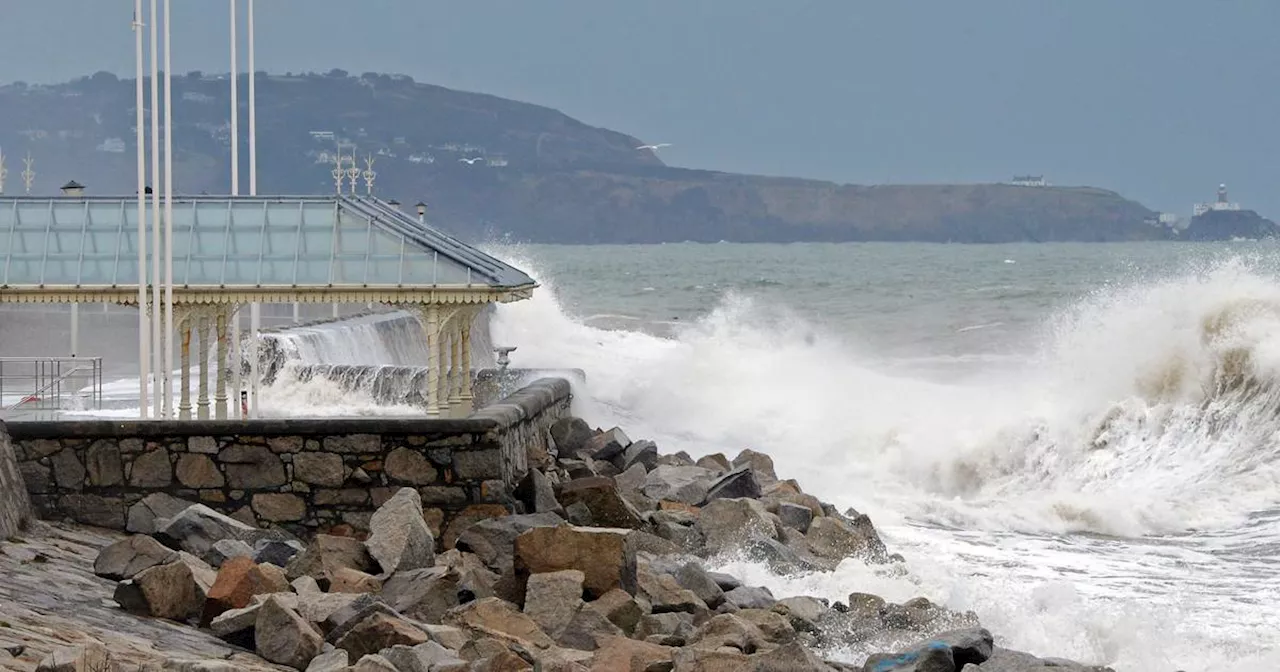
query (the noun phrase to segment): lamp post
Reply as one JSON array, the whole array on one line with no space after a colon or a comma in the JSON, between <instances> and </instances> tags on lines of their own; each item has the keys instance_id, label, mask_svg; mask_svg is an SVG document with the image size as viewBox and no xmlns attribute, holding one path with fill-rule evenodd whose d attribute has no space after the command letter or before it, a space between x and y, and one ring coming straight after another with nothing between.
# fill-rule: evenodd
<instances>
[{"instance_id":1,"label":"lamp post","mask_svg":"<svg viewBox=\"0 0 1280 672\"><path fill-rule=\"evenodd\" d=\"M426 202L420 201L416 204L416 208L420 224L425 224L425 217L427 206Z\"/></svg>"},{"instance_id":2,"label":"lamp post","mask_svg":"<svg viewBox=\"0 0 1280 672\"><path fill-rule=\"evenodd\" d=\"M136 113L135 117L137 177L138 283L139 339L139 405L139 419L148 418L148 384L150 376L150 338L152 327L147 302L148 271L147 264L146 169L144 73L143 0L135 0L134 18L132 24L136 45L135 63L136 69ZM78 304L73 304L73 357L78 344L74 343L78 329Z\"/></svg>"}]
</instances>

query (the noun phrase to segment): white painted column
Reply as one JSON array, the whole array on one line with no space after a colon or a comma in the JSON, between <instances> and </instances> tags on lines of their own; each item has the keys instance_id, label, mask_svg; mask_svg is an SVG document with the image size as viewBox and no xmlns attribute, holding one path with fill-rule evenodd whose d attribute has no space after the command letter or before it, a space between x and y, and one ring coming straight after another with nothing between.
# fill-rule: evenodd
<instances>
[{"instance_id":1,"label":"white painted column","mask_svg":"<svg viewBox=\"0 0 1280 672\"><path fill-rule=\"evenodd\" d=\"M340 316L340 309L338 303L334 303L332 306L332 317L336 319Z\"/></svg>"},{"instance_id":2,"label":"white painted column","mask_svg":"<svg viewBox=\"0 0 1280 672\"><path fill-rule=\"evenodd\" d=\"M301 321L300 316L300 304L297 302L293 302L293 323L298 325Z\"/></svg>"},{"instance_id":3,"label":"white painted column","mask_svg":"<svg viewBox=\"0 0 1280 672\"><path fill-rule=\"evenodd\" d=\"M218 312L216 320L216 342L217 346L216 373L217 377L214 408L215 418L220 419L228 418L227 397L227 353L228 349L227 334L227 327L228 311L224 307Z\"/></svg>"},{"instance_id":4,"label":"white painted column","mask_svg":"<svg viewBox=\"0 0 1280 672\"><path fill-rule=\"evenodd\" d=\"M439 359L441 363L441 374L438 384L438 398L443 414L449 416L449 384L452 374L452 369L450 359L450 348L451 336L447 330L442 332L438 345L440 352Z\"/></svg>"},{"instance_id":5,"label":"white painted column","mask_svg":"<svg viewBox=\"0 0 1280 672\"><path fill-rule=\"evenodd\" d=\"M211 331L208 318L204 316L195 318L196 332L199 337L198 348L198 361L199 383L196 407L196 417L203 420L210 417L209 378L210 336Z\"/></svg>"},{"instance_id":6,"label":"white painted column","mask_svg":"<svg viewBox=\"0 0 1280 672\"><path fill-rule=\"evenodd\" d=\"M461 398L464 414L469 415L472 410L473 397L472 378L471 332L476 312L469 309L466 314L467 319L462 327L461 366L463 375L462 380Z\"/></svg>"},{"instance_id":7,"label":"white painted column","mask_svg":"<svg viewBox=\"0 0 1280 672\"><path fill-rule=\"evenodd\" d=\"M455 325L450 331L450 367L449 404L452 414L455 418L459 415L462 405L462 382L464 377L462 363L462 341L460 325L460 319L455 316Z\"/></svg>"},{"instance_id":8,"label":"white painted column","mask_svg":"<svg viewBox=\"0 0 1280 672\"><path fill-rule=\"evenodd\" d=\"M79 310L80 306L77 302L71 305L71 312L70 357L76 357L79 352ZM140 400L144 408L146 404L145 389L145 385L143 385L144 390L143 395ZM147 353L141 351L142 360L145 362ZM141 262L140 268L145 266L145 262ZM140 289L140 294L144 291ZM146 329L141 329L144 333ZM144 379L140 377L140 382Z\"/></svg>"},{"instance_id":9,"label":"white painted column","mask_svg":"<svg viewBox=\"0 0 1280 672\"><path fill-rule=\"evenodd\" d=\"M161 270L163 228L160 205L161 187L161 152L160 129L161 100L159 85L159 51L158 26L160 18L157 8L157 0L150 0L149 34L150 38L150 134L151 142L149 146L152 188L150 221L152 228L150 283L152 287L151 312L151 340L153 347L151 355L153 417L167 419L172 407L171 400L165 396L169 376L165 371L165 346L172 333L164 331L164 313L161 294L163 284Z\"/></svg>"},{"instance_id":10,"label":"white painted column","mask_svg":"<svg viewBox=\"0 0 1280 672\"><path fill-rule=\"evenodd\" d=\"M237 303L232 310L230 315L231 325L231 383L232 393L230 418L243 419L244 415L241 408L242 375L242 366L243 362L240 333L240 307Z\"/></svg>"},{"instance_id":11,"label":"white painted column","mask_svg":"<svg viewBox=\"0 0 1280 672\"><path fill-rule=\"evenodd\" d=\"M258 409L260 380L260 367L259 363L260 351L260 343L261 304L254 302L251 306L250 360L249 405L249 417L255 419L259 417Z\"/></svg>"},{"instance_id":12,"label":"white painted column","mask_svg":"<svg viewBox=\"0 0 1280 672\"><path fill-rule=\"evenodd\" d=\"M427 339L428 357L428 370L426 395L427 405L427 414L437 418L441 413L439 389L441 376L441 363L439 307L433 304L425 307L425 327Z\"/></svg>"},{"instance_id":13,"label":"white painted column","mask_svg":"<svg viewBox=\"0 0 1280 672\"><path fill-rule=\"evenodd\" d=\"M190 377L190 349L192 334L191 317L181 321L178 327L181 340L180 365L181 370L178 415L181 420L191 420Z\"/></svg>"}]
</instances>

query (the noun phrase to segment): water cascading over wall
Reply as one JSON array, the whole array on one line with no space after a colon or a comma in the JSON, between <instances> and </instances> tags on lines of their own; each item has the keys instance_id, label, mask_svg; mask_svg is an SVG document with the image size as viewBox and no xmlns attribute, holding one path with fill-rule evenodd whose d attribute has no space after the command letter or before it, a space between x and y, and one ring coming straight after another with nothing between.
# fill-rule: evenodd
<instances>
[{"instance_id":1,"label":"water cascading over wall","mask_svg":"<svg viewBox=\"0 0 1280 672\"><path fill-rule=\"evenodd\" d=\"M318 378L330 380L348 391L365 394L382 404L423 404L422 392L426 389L428 355L424 329L417 316L405 311L369 314L320 323L286 328L263 334L263 352L260 362L264 385L272 385L284 374L302 382ZM494 366L496 357L492 350L489 323L493 310L491 306L476 316L472 329L472 369L477 370Z\"/></svg>"},{"instance_id":2,"label":"water cascading over wall","mask_svg":"<svg viewBox=\"0 0 1280 672\"><path fill-rule=\"evenodd\" d=\"M7 539L17 533L31 517L31 507L26 486L19 470L16 456L4 423L0 420L0 541Z\"/></svg>"}]
</instances>

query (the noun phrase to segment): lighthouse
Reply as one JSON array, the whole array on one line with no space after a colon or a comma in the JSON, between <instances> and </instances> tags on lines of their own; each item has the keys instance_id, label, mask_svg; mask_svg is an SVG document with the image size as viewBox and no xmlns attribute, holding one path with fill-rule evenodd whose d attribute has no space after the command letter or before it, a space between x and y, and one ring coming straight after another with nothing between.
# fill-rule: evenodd
<instances>
[{"instance_id":1,"label":"lighthouse","mask_svg":"<svg viewBox=\"0 0 1280 672\"><path fill-rule=\"evenodd\" d=\"M1233 203L1228 200L1228 193L1226 184L1220 184L1217 193L1216 202L1210 203L1196 203L1193 209L1193 216L1199 217L1210 211L1237 211L1241 209L1239 203Z\"/></svg>"}]
</instances>

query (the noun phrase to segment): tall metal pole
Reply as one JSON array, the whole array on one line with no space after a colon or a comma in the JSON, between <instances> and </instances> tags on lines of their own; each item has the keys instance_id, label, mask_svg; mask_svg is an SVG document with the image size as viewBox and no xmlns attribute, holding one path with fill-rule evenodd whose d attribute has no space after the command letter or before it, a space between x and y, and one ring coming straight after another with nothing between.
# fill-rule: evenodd
<instances>
[{"instance_id":1,"label":"tall metal pole","mask_svg":"<svg viewBox=\"0 0 1280 672\"><path fill-rule=\"evenodd\" d=\"M256 75L255 0L247 0L248 59L249 133L249 192L252 197L257 195L256 93ZM252 343L251 358L250 401L250 417L258 418L259 364L259 352L260 304L255 302L251 306L251 339Z\"/></svg>"},{"instance_id":2,"label":"tall metal pole","mask_svg":"<svg viewBox=\"0 0 1280 672\"><path fill-rule=\"evenodd\" d=\"M160 116L161 102L159 90L159 46L158 33L159 17L157 0L150 0L150 64L151 84L150 89L151 111L151 179L152 183L151 206L152 245L150 282L152 287L151 315L152 369L152 390L153 418L163 418L167 405L164 388L166 374L163 344L167 337L162 329L163 319L161 285L161 267L162 233L160 202L161 181L160 160Z\"/></svg>"},{"instance_id":3,"label":"tall metal pole","mask_svg":"<svg viewBox=\"0 0 1280 672\"><path fill-rule=\"evenodd\" d=\"M172 215L173 161L172 142L173 130L172 107L171 16L171 0L164 0L164 99L165 116L164 199L165 295L165 333L171 335L165 341L165 362L166 394L165 405L168 410L172 405L172 374L174 358L173 336L174 331L173 296L173 266ZM166 416L173 415L167 411Z\"/></svg>"},{"instance_id":4,"label":"tall metal pole","mask_svg":"<svg viewBox=\"0 0 1280 672\"><path fill-rule=\"evenodd\" d=\"M231 196L239 195L239 149L238 145L239 123L238 100L238 53L237 30L237 5L239 0L229 0L230 10L230 25L231 59L230 81L231 87Z\"/></svg>"},{"instance_id":5,"label":"tall metal pole","mask_svg":"<svg viewBox=\"0 0 1280 672\"><path fill-rule=\"evenodd\" d=\"M139 419L145 419L149 416L148 387L150 380L150 341L151 323L147 300L148 273L147 260L147 217L145 192L146 168L144 71L143 0L135 0L134 17L132 27L135 33L136 51L135 57L136 83L136 148L138 213L137 219L139 343ZM73 305L72 356L76 356L78 347L78 305Z\"/></svg>"}]
</instances>

